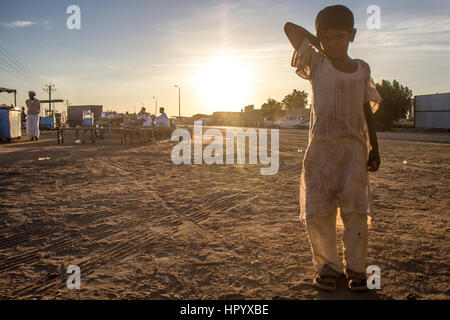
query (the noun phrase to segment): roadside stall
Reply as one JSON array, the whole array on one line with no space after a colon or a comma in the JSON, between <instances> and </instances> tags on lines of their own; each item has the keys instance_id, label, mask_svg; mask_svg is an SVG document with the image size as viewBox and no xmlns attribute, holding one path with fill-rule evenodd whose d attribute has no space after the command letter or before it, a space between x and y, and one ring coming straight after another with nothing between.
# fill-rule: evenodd
<instances>
[{"instance_id":1,"label":"roadside stall","mask_svg":"<svg viewBox=\"0 0 450 320\"><path fill-rule=\"evenodd\" d=\"M45 115L44 117L40 117L40 121L39 125L40 129L45 129L50 130L55 129L56 122L55 118L55 114L54 110L45 110Z\"/></svg>"},{"instance_id":2,"label":"roadside stall","mask_svg":"<svg viewBox=\"0 0 450 320\"><path fill-rule=\"evenodd\" d=\"M14 105L9 106L5 105L0 106L0 139L6 139L9 143L13 139L19 139L22 135L22 126L21 111L17 108L16 104L16 100L17 90L0 87L0 93L14 93Z\"/></svg>"},{"instance_id":3,"label":"roadside stall","mask_svg":"<svg viewBox=\"0 0 450 320\"><path fill-rule=\"evenodd\" d=\"M95 125L95 121L94 114L90 111L92 110L83 110L82 115L82 126L87 127L92 127Z\"/></svg>"},{"instance_id":4,"label":"roadside stall","mask_svg":"<svg viewBox=\"0 0 450 320\"><path fill-rule=\"evenodd\" d=\"M45 110L44 111L44 116L41 116L40 119L39 125L40 129L44 129L51 130L55 129L57 125L56 113L55 110L51 108L51 104L53 103L53 107L54 109L54 103L61 103L65 101L62 99L52 99L50 100L40 100L41 104L48 103L49 103L49 108Z\"/></svg>"}]
</instances>

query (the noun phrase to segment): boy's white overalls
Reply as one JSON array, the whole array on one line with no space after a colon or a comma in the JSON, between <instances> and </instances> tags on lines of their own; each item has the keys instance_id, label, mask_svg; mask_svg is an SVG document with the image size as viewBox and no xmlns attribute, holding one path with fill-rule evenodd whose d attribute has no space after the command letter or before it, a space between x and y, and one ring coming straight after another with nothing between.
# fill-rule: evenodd
<instances>
[{"instance_id":1,"label":"boy's white overalls","mask_svg":"<svg viewBox=\"0 0 450 320\"><path fill-rule=\"evenodd\" d=\"M310 118L309 142L303 162L300 187L300 220L305 221L312 249L313 263L318 272L326 264L341 273L342 267L337 255L336 226L337 217L342 219L344 227L343 237L344 249L344 266L355 272L365 272L368 234L368 225L374 214L371 192L369 186L367 166L368 152L370 147L367 126L364 113L364 103L370 102L374 113L377 109L381 98L371 78L369 66L363 60L357 60L358 70L352 73L345 73L336 69L328 58L315 50L306 38L300 49L294 52L291 65L297 68L296 73L301 77L311 82L313 94Z\"/></svg>"}]
</instances>

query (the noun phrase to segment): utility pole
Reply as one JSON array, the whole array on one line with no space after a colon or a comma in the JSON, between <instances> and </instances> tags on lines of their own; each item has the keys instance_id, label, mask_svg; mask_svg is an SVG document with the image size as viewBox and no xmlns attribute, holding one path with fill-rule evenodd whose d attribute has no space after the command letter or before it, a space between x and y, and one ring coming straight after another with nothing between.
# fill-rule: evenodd
<instances>
[{"instance_id":1,"label":"utility pole","mask_svg":"<svg viewBox=\"0 0 450 320\"><path fill-rule=\"evenodd\" d=\"M43 88L44 91L48 92L49 96L49 108L48 110L50 116L51 113L51 93L55 91L56 91L56 89L53 84L45 84L46 88Z\"/></svg>"},{"instance_id":2,"label":"utility pole","mask_svg":"<svg viewBox=\"0 0 450 320\"><path fill-rule=\"evenodd\" d=\"M174 86L177 87L179 92L179 119L181 116L181 97L180 90L181 90L180 86L176 85Z\"/></svg>"},{"instance_id":3,"label":"utility pole","mask_svg":"<svg viewBox=\"0 0 450 320\"><path fill-rule=\"evenodd\" d=\"M155 106L155 118L157 114L157 97L153 96L153 97L156 101Z\"/></svg>"},{"instance_id":4,"label":"utility pole","mask_svg":"<svg viewBox=\"0 0 450 320\"><path fill-rule=\"evenodd\" d=\"M65 101L66 105L66 114L68 114L68 110L70 103L70 101L68 100Z\"/></svg>"},{"instance_id":5,"label":"utility pole","mask_svg":"<svg viewBox=\"0 0 450 320\"><path fill-rule=\"evenodd\" d=\"M64 115L64 118L65 120L68 113L68 109L70 104L70 100L67 99L65 102L66 102L66 111Z\"/></svg>"}]
</instances>

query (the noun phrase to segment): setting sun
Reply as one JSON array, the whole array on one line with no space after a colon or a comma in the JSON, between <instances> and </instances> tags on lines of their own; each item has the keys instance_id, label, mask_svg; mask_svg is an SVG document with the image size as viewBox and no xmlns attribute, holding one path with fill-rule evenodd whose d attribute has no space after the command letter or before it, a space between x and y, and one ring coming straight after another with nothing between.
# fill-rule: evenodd
<instances>
[{"instance_id":1,"label":"setting sun","mask_svg":"<svg viewBox=\"0 0 450 320\"><path fill-rule=\"evenodd\" d=\"M450 0L363 0L341 1L261 0L122 1L0 0L0 306L11 304L11 312L32 310L18 305L26 300L58 300L66 305L99 300L101 310L115 310L139 307L151 317L173 319L288 319L309 305L305 300L315 300L312 311L336 313L336 307L326 307L327 300L374 300L373 307L382 310L386 300L408 300L408 310L426 300L450 300L450 69L447 62L450 50Z\"/></svg>"},{"instance_id":2,"label":"setting sun","mask_svg":"<svg viewBox=\"0 0 450 320\"><path fill-rule=\"evenodd\" d=\"M195 84L198 94L204 102L211 110L229 111L238 111L249 103L251 75L249 68L235 57L227 56L223 56L210 59L199 72L195 80Z\"/></svg>"}]
</instances>

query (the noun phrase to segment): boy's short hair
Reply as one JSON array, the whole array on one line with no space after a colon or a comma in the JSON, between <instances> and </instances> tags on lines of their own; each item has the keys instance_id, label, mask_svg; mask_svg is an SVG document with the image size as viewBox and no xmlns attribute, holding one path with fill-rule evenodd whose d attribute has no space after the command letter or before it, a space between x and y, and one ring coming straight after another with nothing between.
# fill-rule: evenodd
<instances>
[{"instance_id":1,"label":"boy's short hair","mask_svg":"<svg viewBox=\"0 0 450 320\"><path fill-rule=\"evenodd\" d=\"M325 31L330 28L340 30L345 30L351 32L354 27L354 15L350 9L343 5L335 5L326 7L319 12L316 18L315 22L316 34L318 38Z\"/></svg>"}]
</instances>

